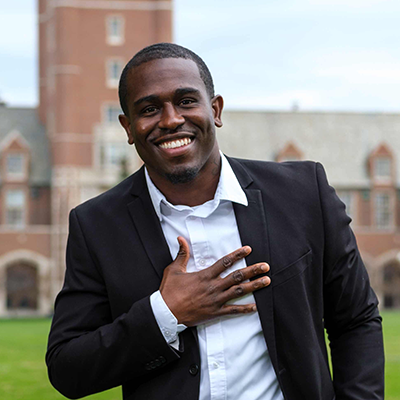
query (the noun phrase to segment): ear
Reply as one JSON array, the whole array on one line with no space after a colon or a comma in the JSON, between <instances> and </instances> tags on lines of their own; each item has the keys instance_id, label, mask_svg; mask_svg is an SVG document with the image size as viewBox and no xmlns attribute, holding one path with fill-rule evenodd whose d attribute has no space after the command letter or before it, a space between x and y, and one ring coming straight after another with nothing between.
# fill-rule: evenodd
<instances>
[{"instance_id":1,"label":"ear","mask_svg":"<svg viewBox=\"0 0 400 400\"><path fill-rule=\"evenodd\" d=\"M128 143L131 145L134 144L133 136L131 132L131 126L130 122L128 118L125 114L120 114L119 117L119 121L122 126L125 130L127 134L128 139Z\"/></svg>"},{"instance_id":2,"label":"ear","mask_svg":"<svg viewBox=\"0 0 400 400\"><path fill-rule=\"evenodd\" d=\"M212 100L211 98L212 107L214 115L214 122L216 127L222 127L223 123L221 117L224 103L223 99L221 95L216 95Z\"/></svg>"}]
</instances>

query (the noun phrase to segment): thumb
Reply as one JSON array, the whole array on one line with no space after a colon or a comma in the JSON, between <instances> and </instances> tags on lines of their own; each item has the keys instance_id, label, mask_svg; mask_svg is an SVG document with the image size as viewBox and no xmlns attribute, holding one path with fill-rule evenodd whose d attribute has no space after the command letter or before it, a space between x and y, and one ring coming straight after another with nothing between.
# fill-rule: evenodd
<instances>
[{"instance_id":1,"label":"thumb","mask_svg":"<svg viewBox=\"0 0 400 400\"><path fill-rule=\"evenodd\" d=\"M180 268L183 272L186 272L186 267L190 257L190 250L189 246L187 242L182 236L178 236L177 241L178 239L179 246L179 250L177 255L174 261Z\"/></svg>"}]
</instances>

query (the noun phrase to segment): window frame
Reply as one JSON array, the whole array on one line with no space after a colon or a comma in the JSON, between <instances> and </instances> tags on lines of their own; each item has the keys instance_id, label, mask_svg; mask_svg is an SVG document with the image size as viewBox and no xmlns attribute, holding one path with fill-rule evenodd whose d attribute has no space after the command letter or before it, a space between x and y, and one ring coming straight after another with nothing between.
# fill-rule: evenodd
<instances>
[{"instance_id":1,"label":"window frame","mask_svg":"<svg viewBox=\"0 0 400 400\"><path fill-rule=\"evenodd\" d=\"M12 151L14 152L9 152L5 154L5 165L4 163L5 171L5 175L7 180L14 181L22 181L26 179L27 175L27 155L22 152L18 152ZM11 157L19 157L21 160L21 169L18 171L10 171L9 165L9 161Z\"/></svg>"},{"instance_id":2,"label":"window frame","mask_svg":"<svg viewBox=\"0 0 400 400\"><path fill-rule=\"evenodd\" d=\"M116 88L118 88L120 78L124 65L124 61L120 58L111 58L106 61L106 81L107 87L115 89ZM118 73L117 71L116 75L114 69L117 64L118 68Z\"/></svg>"},{"instance_id":3,"label":"window frame","mask_svg":"<svg viewBox=\"0 0 400 400\"><path fill-rule=\"evenodd\" d=\"M391 194L387 191L377 191L374 196L374 224L377 229L382 230L389 230L393 228L394 224L394 219L393 200ZM384 196L387 200L386 210L381 210L378 199ZM387 219L387 224L383 224L379 221L385 219ZM383 217L379 217L379 213L384 213ZM386 212L386 217L385 215Z\"/></svg>"},{"instance_id":4,"label":"window frame","mask_svg":"<svg viewBox=\"0 0 400 400\"><path fill-rule=\"evenodd\" d=\"M392 177L392 161L391 157L385 156L377 156L374 160L374 177L379 180L390 180ZM381 174L382 168L384 164L383 162L385 162L387 170L385 174Z\"/></svg>"},{"instance_id":5,"label":"window frame","mask_svg":"<svg viewBox=\"0 0 400 400\"><path fill-rule=\"evenodd\" d=\"M16 229L21 229L25 228L26 224L27 208L27 195L26 190L18 188L14 188L5 190L4 203L5 204L4 211L4 221L6 226ZM16 206L13 204L9 203L9 196L14 192L22 194L22 204ZM18 221L13 221L14 217L10 219L10 212L15 212L16 210L20 212L20 217Z\"/></svg>"},{"instance_id":6,"label":"window frame","mask_svg":"<svg viewBox=\"0 0 400 400\"><path fill-rule=\"evenodd\" d=\"M119 104L117 103L107 103L103 105L102 120L102 122L106 124L117 125L119 124L118 115L123 114L123 112ZM115 114L116 119L110 118L108 118L113 114Z\"/></svg>"},{"instance_id":7,"label":"window frame","mask_svg":"<svg viewBox=\"0 0 400 400\"><path fill-rule=\"evenodd\" d=\"M125 40L125 18L121 15L108 15L106 19L106 44L113 46L120 46L124 44ZM113 23L117 21L119 22L119 32L114 32Z\"/></svg>"}]
</instances>

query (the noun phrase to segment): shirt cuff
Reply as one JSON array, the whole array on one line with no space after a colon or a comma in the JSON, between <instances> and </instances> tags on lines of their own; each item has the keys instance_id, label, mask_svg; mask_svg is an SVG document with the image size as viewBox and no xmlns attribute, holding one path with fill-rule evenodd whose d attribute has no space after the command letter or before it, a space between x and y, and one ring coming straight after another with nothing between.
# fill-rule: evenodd
<instances>
[{"instance_id":1,"label":"shirt cuff","mask_svg":"<svg viewBox=\"0 0 400 400\"><path fill-rule=\"evenodd\" d=\"M150 297L150 302L154 316L160 329L163 336L167 342L169 344L176 348L179 346L179 341L178 334L183 331L187 328L185 324L179 324L176 318L170 310L161 295L160 291L155 291Z\"/></svg>"}]
</instances>

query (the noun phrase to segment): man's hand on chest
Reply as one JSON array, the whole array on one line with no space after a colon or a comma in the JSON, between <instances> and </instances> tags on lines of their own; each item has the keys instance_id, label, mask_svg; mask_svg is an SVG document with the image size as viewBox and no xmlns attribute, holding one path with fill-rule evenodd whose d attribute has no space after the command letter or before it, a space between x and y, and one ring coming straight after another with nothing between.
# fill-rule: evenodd
<instances>
[{"instance_id":1,"label":"man's hand on chest","mask_svg":"<svg viewBox=\"0 0 400 400\"><path fill-rule=\"evenodd\" d=\"M201 271L190 273L186 273L186 266L190 256L189 245L181 235L178 239L180 246L176 259L165 269L160 288L161 294L165 302L180 324L188 326L195 326L209 320L226 315L250 313L256 311L255 303L242 305L234 304L225 304L229 301L243 296L269 285L271 281L269 277L263 276L248 282L249 279L268 272L269 266L265 263L258 263L235 271L224 278L220 278L220 274L229 268L236 262L244 258L250 254L252 248L245 246L240 248L220 259L208 268Z\"/></svg>"}]
</instances>

